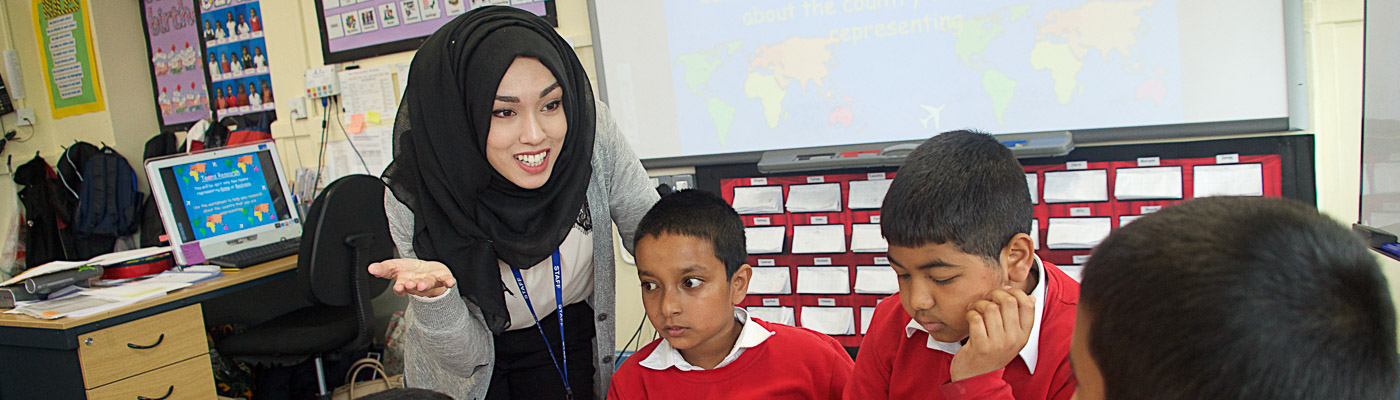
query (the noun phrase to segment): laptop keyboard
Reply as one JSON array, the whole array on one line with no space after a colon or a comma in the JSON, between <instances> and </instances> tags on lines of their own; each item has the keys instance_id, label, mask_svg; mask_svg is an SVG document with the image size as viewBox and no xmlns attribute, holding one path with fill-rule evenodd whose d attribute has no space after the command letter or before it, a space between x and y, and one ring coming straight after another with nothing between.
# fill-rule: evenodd
<instances>
[{"instance_id":1,"label":"laptop keyboard","mask_svg":"<svg viewBox=\"0 0 1400 400\"><path fill-rule=\"evenodd\" d=\"M300 242L299 238L278 242L209 259L207 263L227 268L245 268L299 253Z\"/></svg>"}]
</instances>

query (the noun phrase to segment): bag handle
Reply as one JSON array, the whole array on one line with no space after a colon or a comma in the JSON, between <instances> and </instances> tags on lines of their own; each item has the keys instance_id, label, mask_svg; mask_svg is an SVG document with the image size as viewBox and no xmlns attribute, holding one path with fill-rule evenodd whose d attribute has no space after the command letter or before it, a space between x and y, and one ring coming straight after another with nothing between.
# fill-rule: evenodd
<instances>
[{"instance_id":1,"label":"bag handle","mask_svg":"<svg viewBox=\"0 0 1400 400\"><path fill-rule=\"evenodd\" d=\"M359 371L365 368L372 368L382 376L387 377L387 375L383 366L378 360L366 357L356 361L347 372L345 380L347 384L353 383L353 379L357 375Z\"/></svg>"},{"instance_id":2,"label":"bag handle","mask_svg":"<svg viewBox=\"0 0 1400 400\"><path fill-rule=\"evenodd\" d=\"M349 388L347 394L350 399L355 399L355 390L356 386L353 377L357 375L362 369L371 368L379 374L383 382L386 389L392 388L392 384L387 375L381 363L377 360L370 358L362 358L352 365L351 369L347 374L346 382ZM375 382L373 380L366 382Z\"/></svg>"}]
</instances>

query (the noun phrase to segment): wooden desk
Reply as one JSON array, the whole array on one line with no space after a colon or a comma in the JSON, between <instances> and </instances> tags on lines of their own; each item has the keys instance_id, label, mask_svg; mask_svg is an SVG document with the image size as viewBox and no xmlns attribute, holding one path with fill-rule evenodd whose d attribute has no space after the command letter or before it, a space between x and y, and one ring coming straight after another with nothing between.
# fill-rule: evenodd
<instances>
[{"instance_id":1,"label":"wooden desk","mask_svg":"<svg viewBox=\"0 0 1400 400\"><path fill-rule=\"evenodd\" d=\"M166 387L195 387L191 390L174 390L169 399L195 398L214 399L213 381L200 302L293 275L297 264L295 255L221 276L163 296L84 317L43 320L15 314L0 314L0 400L32 399L135 398L139 395L156 399L166 395ZM150 349L132 348L128 343L141 347L160 342Z\"/></svg>"}]
</instances>

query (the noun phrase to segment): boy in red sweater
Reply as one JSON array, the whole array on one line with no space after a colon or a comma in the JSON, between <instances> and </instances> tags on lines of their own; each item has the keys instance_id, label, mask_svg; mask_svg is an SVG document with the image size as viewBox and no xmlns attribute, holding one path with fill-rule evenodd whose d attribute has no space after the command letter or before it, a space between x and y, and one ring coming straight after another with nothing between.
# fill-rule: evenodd
<instances>
[{"instance_id":1,"label":"boy in red sweater","mask_svg":"<svg viewBox=\"0 0 1400 400\"><path fill-rule=\"evenodd\" d=\"M630 356L611 379L608 399L726 398L730 399L840 399L854 364L845 350L832 338L810 330L753 319L735 305L744 299L752 272L747 259L742 219L725 201L711 194L690 189L663 197L641 220L636 231L636 257L644 307L649 321L661 337Z\"/></svg>"},{"instance_id":2,"label":"boy in red sweater","mask_svg":"<svg viewBox=\"0 0 1400 400\"><path fill-rule=\"evenodd\" d=\"M1033 211L1022 168L1008 148L987 134L957 130L931 138L909 154L890 186L881 209L881 230L888 243L888 259L897 275L900 292L885 299L877 306L856 358L856 368L844 395L850 399L1070 399L1077 387L1068 359L1079 285L1053 265L1036 258L1029 230Z\"/></svg>"},{"instance_id":3,"label":"boy in red sweater","mask_svg":"<svg viewBox=\"0 0 1400 400\"><path fill-rule=\"evenodd\" d=\"M1395 399L1400 385L1397 357L1395 312L1387 284L1372 255L1350 231L1306 204L1282 199L1223 197L1193 200L1147 216L1115 231L1097 248L1083 271L1083 289L1072 353L1081 400L1120 399L1231 399L1290 400L1313 399Z\"/></svg>"}]
</instances>

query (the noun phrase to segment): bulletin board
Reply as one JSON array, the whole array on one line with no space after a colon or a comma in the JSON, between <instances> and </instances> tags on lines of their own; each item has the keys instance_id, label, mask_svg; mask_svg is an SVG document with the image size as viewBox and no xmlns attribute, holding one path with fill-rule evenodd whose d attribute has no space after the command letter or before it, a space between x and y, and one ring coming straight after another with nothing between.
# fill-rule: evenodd
<instances>
[{"instance_id":1,"label":"bulletin board","mask_svg":"<svg viewBox=\"0 0 1400 400\"><path fill-rule=\"evenodd\" d=\"M199 120L212 118L212 114L203 46L197 4L189 0L147 0L142 2L143 27L146 33L146 39L158 119L162 127L184 128Z\"/></svg>"},{"instance_id":2,"label":"bulletin board","mask_svg":"<svg viewBox=\"0 0 1400 400\"><path fill-rule=\"evenodd\" d=\"M204 58L200 61L208 65L213 97L212 103L217 119L276 110L270 76L271 64L264 35L260 2L256 0L202 0L200 17L205 47Z\"/></svg>"},{"instance_id":3,"label":"bulletin board","mask_svg":"<svg viewBox=\"0 0 1400 400\"><path fill-rule=\"evenodd\" d=\"M339 63L399 52L416 50L428 36L457 16L477 7L489 5L505 5L520 8L545 18L553 25L558 26L554 0L316 0L317 17L320 27L323 58L326 64Z\"/></svg>"},{"instance_id":4,"label":"bulletin board","mask_svg":"<svg viewBox=\"0 0 1400 400\"><path fill-rule=\"evenodd\" d=\"M264 113L275 115L275 100L271 83L272 62L267 51L260 0L142 0L142 22L146 35L150 76L153 83L153 98L162 131L185 130L198 120Z\"/></svg>"},{"instance_id":5,"label":"bulletin board","mask_svg":"<svg viewBox=\"0 0 1400 400\"><path fill-rule=\"evenodd\" d=\"M43 75L53 118L57 119L80 114L105 110L91 31L91 15L87 0L35 0L32 4L34 33L44 61Z\"/></svg>"},{"instance_id":6,"label":"bulletin board","mask_svg":"<svg viewBox=\"0 0 1400 400\"><path fill-rule=\"evenodd\" d=\"M863 202L851 193L895 176L894 170L847 170L783 176L762 176L752 164L696 168L698 188L718 193L741 212L750 241L749 264L758 270L751 284L766 294L750 293L740 305L760 319L806 327L830 335L844 346L858 348L876 303L898 290L884 250L870 245L869 230L873 225L878 233L879 210L852 206ZM1041 260L1054 264L1077 279L1080 267L1103 236L1132 219L1203 195L1246 195L1290 198L1315 205L1312 135L1292 135L1257 138L1079 148L1064 157L1021 160L1034 210L1033 234ZM821 212L791 211L788 206L793 189L804 190L820 184L837 184L840 206ZM821 254L796 250L809 247L810 239L794 237L815 225L832 226L832 231L841 232L841 247L823 249ZM736 204L736 194L758 188L781 193L781 207L756 207L749 199ZM782 229L783 236L776 252L753 252L753 234L765 229Z\"/></svg>"}]
</instances>

